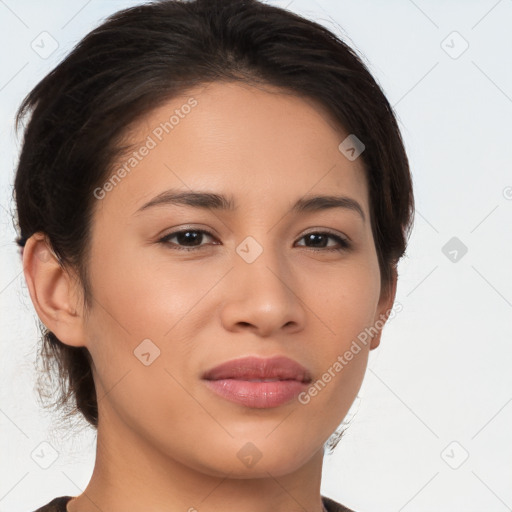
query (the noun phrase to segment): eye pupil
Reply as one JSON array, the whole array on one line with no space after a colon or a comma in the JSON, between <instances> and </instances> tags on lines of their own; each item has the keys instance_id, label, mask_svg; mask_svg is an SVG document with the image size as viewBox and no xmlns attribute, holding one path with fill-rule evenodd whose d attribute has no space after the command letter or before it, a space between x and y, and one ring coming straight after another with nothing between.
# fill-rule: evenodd
<instances>
[{"instance_id":1,"label":"eye pupil","mask_svg":"<svg viewBox=\"0 0 512 512\"><path fill-rule=\"evenodd\" d=\"M177 239L180 244L183 243L187 243L201 241L202 233L195 231L190 230L188 231L183 231L176 234ZM192 237L189 233L193 233ZM193 244L196 245L198 244Z\"/></svg>"},{"instance_id":2,"label":"eye pupil","mask_svg":"<svg viewBox=\"0 0 512 512\"><path fill-rule=\"evenodd\" d=\"M306 236L309 241L315 242L315 238L320 239L320 242L325 241L327 241L327 237L321 234L312 233L307 235ZM326 244L322 244L321 247L324 247L325 245Z\"/></svg>"}]
</instances>

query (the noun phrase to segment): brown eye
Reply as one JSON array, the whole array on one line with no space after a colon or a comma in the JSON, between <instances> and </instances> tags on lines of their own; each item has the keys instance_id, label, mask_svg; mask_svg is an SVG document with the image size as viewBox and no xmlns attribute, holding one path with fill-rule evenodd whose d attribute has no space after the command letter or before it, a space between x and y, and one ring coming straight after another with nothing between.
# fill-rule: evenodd
<instances>
[{"instance_id":1,"label":"brown eye","mask_svg":"<svg viewBox=\"0 0 512 512\"><path fill-rule=\"evenodd\" d=\"M171 248L181 250L196 250L206 245L201 243L204 239L205 235L213 238L213 235L204 230L194 229L186 229L183 230L172 232L160 239L159 242L164 244L168 244ZM170 242L170 240L176 238L176 242Z\"/></svg>"},{"instance_id":2,"label":"brown eye","mask_svg":"<svg viewBox=\"0 0 512 512\"><path fill-rule=\"evenodd\" d=\"M313 245L306 245L306 247L316 250L341 251L346 250L351 248L351 244L346 239L334 234L327 232L312 232L305 235L301 238L307 241L305 242ZM330 247L327 246L329 239L333 239L337 242L338 246Z\"/></svg>"}]
</instances>

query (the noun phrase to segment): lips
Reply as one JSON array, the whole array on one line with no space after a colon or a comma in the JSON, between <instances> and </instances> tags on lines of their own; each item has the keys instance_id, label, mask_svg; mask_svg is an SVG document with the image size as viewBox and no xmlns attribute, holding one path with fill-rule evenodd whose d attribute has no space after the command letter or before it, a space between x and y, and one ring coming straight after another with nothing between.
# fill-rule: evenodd
<instances>
[{"instance_id":1,"label":"lips","mask_svg":"<svg viewBox=\"0 0 512 512\"><path fill-rule=\"evenodd\" d=\"M213 368L209 370L203 375L203 379L208 380L218 380L231 379L249 381L267 381L294 380L304 383L310 383L311 377L307 369L292 359L282 356L272 358L267 358L247 357L229 361Z\"/></svg>"},{"instance_id":2,"label":"lips","mask_svg":"<svg viewBox=\"0 0 512 512\"><path fill-rule=\"evenodd\" d=\"M269 409L281 406L290 402L299 394L307 388L312 379L307 369L298 363L284 356L267 359L248 357L226 362L206 372L202 377L208 389L225 400L246 407L258 409Z\"/></svg>"}]
</instances>

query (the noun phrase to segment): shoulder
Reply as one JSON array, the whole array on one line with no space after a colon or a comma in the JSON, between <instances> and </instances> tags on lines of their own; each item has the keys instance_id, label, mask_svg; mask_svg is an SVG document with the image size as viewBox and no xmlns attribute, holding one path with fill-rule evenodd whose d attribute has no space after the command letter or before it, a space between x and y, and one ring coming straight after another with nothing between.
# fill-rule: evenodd
<instances>
[{"instance_id":1,"label":"shoulder","mask_svg":"<svg viewBox=\"0 0 512 512\"><path fill-rule=\"evenodd\" d=\"M72 496L62 496L54 499L50 502L34 511L35 512L66 512L66 504L71 500Z\"/></svg>"},{"instance_id":2,"label":"shoulder","mask_svg":"<svg viewBox=\"0 0 512 512\"><path fill-rule=\"evenodd\" d=\"M322 495L322 500L327 512L354 512L353 510L348 508L341 504L327 497L323 496Z\"/></svg>"}]
</instances>

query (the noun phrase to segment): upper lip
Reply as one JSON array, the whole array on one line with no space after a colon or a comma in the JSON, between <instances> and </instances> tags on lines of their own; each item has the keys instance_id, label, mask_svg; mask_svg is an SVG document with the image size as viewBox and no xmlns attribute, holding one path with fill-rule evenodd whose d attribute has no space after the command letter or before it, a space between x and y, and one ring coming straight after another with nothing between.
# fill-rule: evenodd
<instances>
[{"instance_id":1,"label":"upper lip","mask_svg":"<svg viewBox=\"0 0 512 512\"><path fill-rule=\"evenodd\" d=\"M311 381L311 376L306 368L290 358L283 356L278 356L270 358L262 358L250 356L228 361L217 366L205 372L202 378L208 380L233 379L241 380L262 379L296 380L307 383Z\"/></svg>"}]
</instances>

